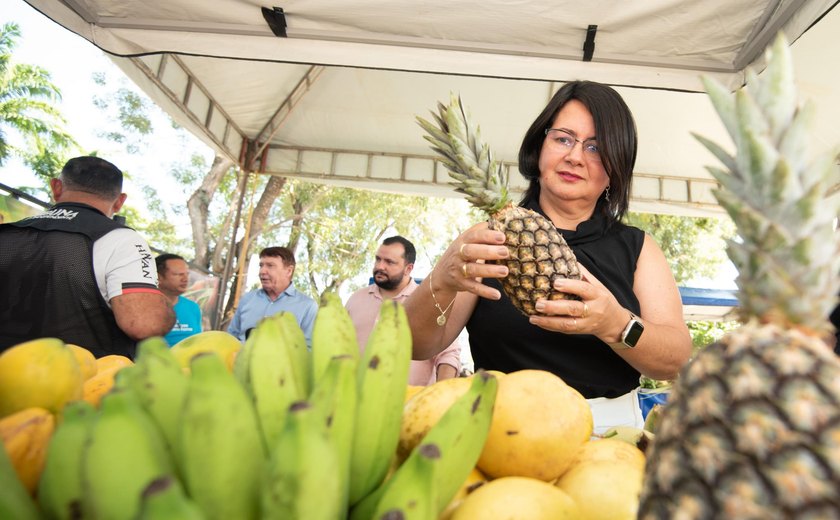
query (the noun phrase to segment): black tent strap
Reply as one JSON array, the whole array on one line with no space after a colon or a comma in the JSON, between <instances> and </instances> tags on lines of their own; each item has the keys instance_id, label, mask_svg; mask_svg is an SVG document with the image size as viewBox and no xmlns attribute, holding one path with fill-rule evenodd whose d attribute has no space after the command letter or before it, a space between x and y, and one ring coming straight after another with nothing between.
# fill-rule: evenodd
<instances>
[{"instance_id":1,"label":"black tent strap","mask_svg":"<svg viewBox=\"0 0 840 520\"><path fill-rule=\"evenodd\" d=\"M269 8L265 7L261 7L262 15L275 36L280 37L287 37L286 29L287 25L283 8L277 7Z\"/></svg>"},{"instance_id":2,"label":"black tent strap","mask_svg":"<svg viewBox=\"0 0 840 520\"><path fill-rule=\"evenodd\" d=\"M597 30L598 25L589 25L587 29L586 39L583 45L583 49L584 53L583 57L583 61L587 62L591 61L594 53L595 47L595 38Z\"/></svg>"}]
</instances>

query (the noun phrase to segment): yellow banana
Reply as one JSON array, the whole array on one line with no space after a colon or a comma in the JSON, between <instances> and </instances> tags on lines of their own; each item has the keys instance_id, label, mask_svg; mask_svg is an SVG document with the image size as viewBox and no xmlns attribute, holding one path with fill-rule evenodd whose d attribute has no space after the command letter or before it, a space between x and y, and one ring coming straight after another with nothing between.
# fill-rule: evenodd
<instances>
[{"instance_id":1,"label":"yellow banana","mask_svg":"<svg viewBox=\"0 0 840 520\"><path fill-rule=\"evenodd\" d=\"M153 337L140 342L137 347L137 353L134 366L125 368L117 375L118 385L123 377L127 377L127 386L135 393L140 403L161 431L171 454L176 441L179 419L182 409L188 381L178 361L172 354L166 341L161 337Z\"/></svg>"},{"instance_id":2,"label":"yellow banana","mask_svg":"<svg viewBox=\"0 0 840 520\"><path fill-rule=\"evenodd\" d=\"M165 443L159 431L136 400L132 393L124 391L112 391L103 398L100 412L91 426L90 433L83 452L81 465L82 495L82 510L84 518L109 519L133 518L138 513L141 493L150 482L159 477L172 474L173 470L171 462L167 457Z\"/></svg>"},{"instance_id":3,"label":"yellow banana","mask_svg":"<svg viewBox=\"0 0 840 520\"><path fill-rule=\"evenodd\" d=\"M309 520L337 520L346 517L346 509L340 502L341 478L336 468L338 464L338 450L327 430L327 425L322 416L306 401L298 401L290 409L286 426L278 439L269 464L262 495L262 518L268 520L304 519Z\"/></svg>"},{"instance_id":4,"label":"yellow banana","mask_svg":"<svg viewBox=\"0 0 840 520\"><path fill-rule=\"evenodd\" d=\"M399 439L402 411L407 385L412 346L411 335L405 311L401 304L391 301L382 304L378 320L371 334L358 368L358 400L350 468L350 504L354 504L375 489L384 479Z\"/></svg>"},{"instance_id":5,"label":"yellow banana","mask_svg":"<svg viewBox=\"0 0 840 520\"><path fill-rule=\"evenodd\" d=\"M10 460L24 486L31 495L35 490L46 460L47 447L55 425L55 419L52 413L47 409L38 407L29 407L13 413L0 419L0 435Z\"/></svg>"},{"instance_id":6,"label":"yellow banana","mask_svg":"<svg viewBox=\"0 0 840 520\"><path fill-rule=\"evenodd\" d=\"M297 347L293 345L295 332L292 327L297 328L305 350L305 341L297 323L291 314L285 314L291 318L291 322L280 315L271 316L260 322L250 335L242 352L248 360L247 377L247 388L253 400L259 420L260 431L269 454L285 424L289 406L296 401L306 399L306 382L300 380L302 375L298 370Z\"/></svg>"},{"instance_id":7,"label":"yellow banana","mask_svg":"<svg viewBox=\"0 0 840 520\"><path fill-rule=\"evenodd\" d=\"M88 439L91 427L95 419L96 410L92 404L81 400L68 403L62 411L62 420L49 442L45 467L38 484L38 502L45 517L54 520L62 520L74 518L80 512L82 498L81 469L83 448Z\"/></svg>"},{"instance_id":8,"label":"yellow banana","mask_svg":"<svg viewBox=\"0 0 840 520\"><path fill-rule=\"evenodd\" d=\"M265 461L265 453L259 430L257 416L250 398L219 356L211 353L197 354L191 361L191 372L184 404L175 451L187 493L196 503L207 518L248 520L258 517L259 480Z\"/></svg>"},{"instance_id":9,"label":"yellow banana","mask_svg":"<svg viewBox=\"0 0 840 520\"><path fill-rule=\"evenodd\" d=\"M351 356L357 363L360 356L355 327L348 313L337 294L332 292L325 292L321 297L320 306L314 322L312 336L312 359L313 379L314 383L324 374L331 359L336 356L344 355Z\"/></svg>"},{"instance_id":10,"label":"yellow banana","mask_svg":"<svg viewBox=\"0 0 840 520\"><path fill-rule=\"evenodd\" d=\"M371 513L382 508L380 503L393 487L406 486L412 488L411 479L400 476L403 471L416 472L414 459L424 456L418 450L425 445L434 445L441 454L434 463L438 468L436 472L435 509L433 519L443 511L455 495L478 461L489 431L498 384L495 377L480 370L473 378L470 386L466 393L457 399L425 436L418 447L414 448L406 461L399 467L391 478L355 506L352 512L351 520L366 520L379 517ZM415 493L413 489L394 491L400 496Z\"/></svg>"},{"instance_id":11,"label":"yellow banana","mask_svg":"<svg viewBox=\"0 0 840 520\"><path fill-rule=\"evenodd\" d=\"M327 434L336 446L338 459L335 470L340 479L340 493L338 499L343 512L349 508L349 486L350 464L355 423L357 388L357 361L349 356L343 355L331 358L323 375L316 381L310 400L315 411L327 427Z\"/></svg>"},{"instance_id":12,"label":"yellow banana","mask_svg":"<svg viewBox=\"0 0 840 520\"><path fill-rule=\"evenodd\" d=\"M372 519L385 519L398 518L404 520L434 520L438 518L437 507L438 498L436 478L440 471L439 464L441 453L437 446L432 443L424 443L417 447L417 456L411 458L404 463L393 476L378 503Z\"/></svg>"},{"instance_id":13,"label":"yellow banana","mask_svg":"<svg viewBox=\"0 0 840 520\"><path fill-rule=\"evenodd\" d=\"M206 518L196 504L186 496L178 480L172 477L164 477L152 481L142 493L140 511L135 520L203 520Z\"/></svg>"},{"instance_id":14,"label":"yellow banana","mask_svg":"<svg viewBox=\"0 0 840 520\"><path fill-rule=\"evenodd\" d=\"M18 477L5 449L2 442L0 442L0 518L20 520L38 520L40 516L36 505Z\"/></svg>"}]
</instances>

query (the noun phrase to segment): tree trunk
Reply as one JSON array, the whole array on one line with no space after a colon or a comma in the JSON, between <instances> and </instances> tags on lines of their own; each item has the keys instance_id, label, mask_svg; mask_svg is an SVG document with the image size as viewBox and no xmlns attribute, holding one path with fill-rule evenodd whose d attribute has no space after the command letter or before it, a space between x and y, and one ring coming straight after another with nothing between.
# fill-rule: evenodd
<instances>
[{"instance_id":1,"label":"tree trunk","mask_svg":"<svg viewBox=\"0 0 840 520\"><path fill-rule=\"evenodd\" d=\"M194 263L210 270L211 266L209 262L210 252L208 221L209 205L225 174L233 166L233 162L224 157L217 155L214 159L212 166L199 187L190 197L187 202L187 207L190 218L194 243Z\"/></svg>"},{"instance_id":2,"label":"tree trunk","mask_svg":"<svg viewBox=\"0 0 840 520\"><path fill-rule=\"evenodd\" d=\"M271 209L286 182L284 177L271 176L268 181L250 218L250 228L247 234L247 241L239 240L236 245L236 258L235 267L232 271L231 284L231 292L227 300L223 316L231 316L234 309L234 304L239 301L245 280L239 281L239 271L238 266L244 266L247 270L247 263L250 256L251 245L255 239L262 231ZM243 271L243 275L248 274Z\"/></svg>"}]
</instances>

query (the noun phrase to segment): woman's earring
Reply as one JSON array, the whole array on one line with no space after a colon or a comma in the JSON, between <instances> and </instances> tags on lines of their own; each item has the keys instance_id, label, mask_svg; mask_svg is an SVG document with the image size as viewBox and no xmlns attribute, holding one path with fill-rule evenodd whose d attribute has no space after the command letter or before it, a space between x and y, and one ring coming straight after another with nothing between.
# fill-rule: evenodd
<instances>
[{"instance_id":1,"label":"woman's earring","mask_svg":"<svg viewBox=\"0 0 840 520\"><path fill-rule=\"evenodd\" d=\"M610 201L610 195L609 197L610 191L610 186L608 185L605 190L604 195L605 200L608 202Z\"/></svg>"}]
</instances>

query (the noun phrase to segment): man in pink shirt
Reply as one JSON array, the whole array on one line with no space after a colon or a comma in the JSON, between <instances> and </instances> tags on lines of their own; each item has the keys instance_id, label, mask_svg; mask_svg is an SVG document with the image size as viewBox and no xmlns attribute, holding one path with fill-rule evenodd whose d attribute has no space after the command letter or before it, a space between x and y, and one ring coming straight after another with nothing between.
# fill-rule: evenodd
<instances>
[{"instance_id":1,"label":"man in pink shirt","mask_svg":"<svg viewBox=\"0 0 840 520\"><path fill-rule=\"evenodd\" d=\"M378 316L380 307L384 300L394 300L402 303L419 286L411 276L416 256L415 246L402 236L394 236L385 239L377 250L373 272L374 283L355 292L347 301L346 308L352 319L356 329L360 350L364 348ZM409 380L410 385L428 385L440 380L458 376L461 368L460 357L460 345L458 339L432 359L411 361Z\"/></svg>"}]
</instances>

